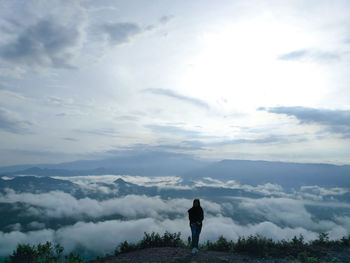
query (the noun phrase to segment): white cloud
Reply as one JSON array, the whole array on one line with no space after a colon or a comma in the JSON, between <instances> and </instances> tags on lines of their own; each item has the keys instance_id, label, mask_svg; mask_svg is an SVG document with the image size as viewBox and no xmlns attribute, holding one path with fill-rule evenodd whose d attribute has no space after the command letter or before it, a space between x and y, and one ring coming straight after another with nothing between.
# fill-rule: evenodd
<instances>
[{"instance_id":1,"label":"white cloud","mask_svg":"<svg viewBox=\"0 0 350 263\"><path fill-rule=\"evenodd\" d=\"M128 195L124 197L104 200L100 201L88 198L77 199L71 195L60 191L54 191L46 193L37 194L27 193L17 193L12 190L8 190L6 194L0 195L0 202L12 203L17 202L23 202L43 208L43 212L46 216L58 218L71 217L80 218L86 216L97 218L103 216L117 214L129 218L148 217L157 218L161 218L165 216L169 213L174 213L181 216L187 213L187 211L192 205L192 200L184 199L178 199L162 200L159 196L153 197L134 195ZM215 214L221 213L221 209L220 205L203 199L202 202L206 207L206 211ZM34 214L38 214L37 208L33 210Z\"/></svg>"},{"instance_id":2,"label":"white cloud","mask_svg":"<svg viewBox=\"0 0 350 263\"><path fill-rule=\"evenodd\" d=\"M28 226L29 227L35 229L43 229L45 228L45 224L40 222L34 221L33 221L29 223Z\"/></svg>"},{"instance_id":3,"label":"white cloud","mask_svg":"<svg viewBox=\"0 0 350 263\"><path fill-rule=\"evenodd\" d=\"M23 2L5 1L0 10L0 51L2 58L0 65L0 82L39 101L36 106L30 105L17 113L25 119L39 124L35 129L36 135L26 137L16 134L2 140L3 147L2 164L34 163L40 158L27 152L20 155L10 155L7 149L34 149L44 152L49 148L65 155L46 158L50 162L69 161L93 152L103 152L118 147L128 147L139 144L154 146L180 145L183 140L191 135L191 140L201 140L203 148L179 147L166 150L182 151L213 159L231 158L280 160L348 162L349 150L347 138L337 138L347 130L340 126L319 143L316 127L303 127L279 114L274 115L255 111L259 107L274 108L278 105L287 108L298 106L308 109L330 109L346 112L349 104L348 88L349 76L345 62L348 55L344 53L349 5L342 2L335 6L323 3L295 5L247 4L243 1L199 4L182 1L169 3L163 2L156 6L144 4L136 6L129 1L117 3L89 3L78 1L39 1L30 0ZM313 54L323 58L331 58L333 53L342 56L330 66L324 63L310 65L306 62L290 63L276 59L278 55L294 50L311 50L330 51ZM102 134L80 134L78 141L60 139L62 138L77 139L78 135L72 131L78 127L82 130L118 132L118 137L111 139ZM307 138L309 145L293 140L277 140L281 138L290 138L291 129L297 138ZM55 107L43 107L43 97L54 97ZM117 120L117 116L137 116L137 122ZM223 145L210 145L214 140L232 143ZM90 109L83 108L82 103L92 101ZM102 34L111 45L119 45L117 49L105 43ZM145 95L144 90L163 96ZM200 7L200 13L189 12L195 8ZM136 39L132 45L120 45ZM68 104L56 98L68 98ZM66 69L73 66L80 69L75 71ZM204 136L217 136L216 140ZM323 27L330 22L332 27ZM304 19L311 16L318 19ZM171 99L163 100L164 95ZM74 152L80 155L68 155Z\"/></svg>"},{"instance_id":4,"label":"white cloud","mask_svg":"<svg viewBox=\"0 0 350 263\"><path fill-rule=\"evenodd\" d=\"M59 243L64 246L66 252L83 247L91 252L102 255L106 253L112 253L119 243L125 240L134 242L140 240L143 236L144 231L150 233L154 231L161 234L167 231L172 233L181 231L183 240L186 242L190 232L187 217L172 220L167 219L163 220L158 220L153 218L149 218L125 221L113 220L95 223L91 222L79 222L70 226L63 227L55 231L49 229L34 231L23 233L16 231L9 233L4 233L0 232L0 255L7 255L15 249L17 242L34 244L39 242L54 241ZM215 241L221 235L230 240L236 241L239 236L246 236L258 234L275 240L290 239L301 234L304 235L306 242L317 238L318 234L300 227L291 228L289 227L282 228L270 222L265 222L243 226L236 223L230 218L219 216L217 217L207 217L204 222L202 232L200 238L200 242L208 240ZM332 237L339 238L343 236L347 232L339 232L341 228L337 227L332 230Z\"/></svg>"},{"instance_id":5,"label":"white cloud","mask_svg":"<svg viewBox=\"0 0 350 263\"><path fill-rule=\"evenodd\" d=\"M34 231L33 231L25 233L17 231L14 231L9 233L5 233L0 231L0 256L7 256L12 253L12 251L16 249L18 243L27 244L35 244L44 243L47 241L52 241L54 238L54 231L49 229L44 229L46 230Z\"/></svg>"},{"instance_id":6,"label":"white cloud","mask_svg":"<svg viewBox=\"0 0 350 263\"><path fill-rule=\"evenodd\" d=\"M0 130L7 131L7 132L21 134L30 132L29 131L29 127L33 125L33 123L27 120L26 120L17 113L3 108L0 108Z\"/></svg>"},{"instance_id":7,"label":"white cloud","mask_svg":"<svg viewBox=\"0 0 350 263\"><path fill-rule=\"evenodd\" d=\"M71 67L70 60L73 55L72 48L76 46L80 37L79 31L75 28L71 26L63 26L51 20L44 19L39 21L34 25L28 27L20 34L16 40L7 44L0 49L0 56L5 60L12 62L17 62L25 64L29 66L38 66Z\"/></svg>"},{"instance_id":8,"label":"white cloud","mask_svg":"<svg viewBox=\"0 0 350 263\"><path fill-rule=\"evenodd\" d=\"M311 231L305 229L301 227L286 227L282 228L271 222L266 221L256 224L251 224L243 226L236 223L231 218L225 217L210 217L206 222L203 228L202 236L202 240L216 240L218 236L222 235L227 239L236 241L239 237L259 234L268 238L271 238L275 240L290 239L301 234L304 236L306 241L312 240L316 238L317 234Z\"/></svg>"},{"instance_id":9,"label":"white cloud","mask_svg":"<svg viewBox=\"0 0 350 263\"><path fill-rule=\"evenodd\" d=\"M174 176L160 176L154 177L140 176L118 175L96 175L98 176L91 175L86 176L61 177L52 177L54 178L64 180L69 180L79 185L84 188L91 189L99 188L101 183L105 184L109 184L113 185L115 180L120 178L128 182L142 186L156 186L160 188L164 188L187 189L191 188L187 186L180 185L183 180L182 178Z\"/></svg>"},{"instance_id":10,"label":"white cloud","mask_svg":"<svg viewBox=\"0 0 350 263\"><path fill-rule=\"evenodd\" d=\"M131 39L137 35L141 34L144 30L138 25L139 24L122 22L123 23L112 23L104 24L101 28L104 33L108 35L108 39L111 45L121 45L121 44L129 42Z\"/></svg>"},{"instance_id":11,"label":"white cloud","mask_svg":"<svg viewBox=\"0 0 350 263\"><path fill-rule=\"evenodd\" d=\"M7 255L15 249L17 242L34 244L40 242L51 241L58 242L65 247L67 252L82 247L95 254L112 253L116 246L124 240L133 241L141 240L144 232L181 232L185 243L190 233L188 223L187 210L192 204L192 200L179 198L175 199L163 200L159 197L153 197L130 195L120 198L116 198L100 201L87 198L77 199L68 194L61 192L51 192L43 194L16 193L11 190L0 196L0 202L24 202L31 205L39 206L42 210L38 211L32 207L39 218L43 210L45 216L55 217L80 217L86 215L97 217L116 213L125 216L129 220L112 220L100 222L80 222L54 230L44 229L45 225L35 220L27 225L39 230L22 233L18 229L8 233L0 232L0 255ZM237 240L239 236L246 236L258 234L275 240L288 239L302 234L307 241L317 238L319 232L327 231L332 239L338 239L350 233L350 218L346 216L339 216L331 220L315 220L311 214L305 209L305 203L317 205L318 203L304 200L295 200L287 198L264 198L258 199L240 198L239 209L248 211L263 219L261 222L242 225L238 223L232 218L224 216L224 209L235 209L233 205L229 203L220 204L206 200L200 200L205 213L205 218L200 241L210 240L214 241L221 235L228 239ZM175 213L175 218L170 219L167 214ZM319 203L328 206L330 204Z\"/></svg>"},{"instance_id":12,"label":"white cloud","mask_svg":"<svg viewBox=\"0 0 350 263\"><path fill-rule=\"evenodd\" d=\"M298 226L302 226L307 228L311 228L314 224L311 214L305 209L304 204L300 201L291 199L283 198L261 198L259 199L246 199L240 203L240 207L247 210L251 211L255 214L265 217L269 221L282 224L286 224L294 227Z\"/></svg>"},{"instance_id":13,"label":"white cloud","mask_svg":"<svg viewBox=\"0 0 350 263\"><path fill-rule=\"evenodd\" d=\"M7 229L10 229L12 231L21 231L22 227L20 223L16 223L14 224L9 225L8 224Z\"/></svg>"},{"instance_id":14,"label":"white cloud","mask_svg":"<svg viewBox=\"0 0 350 263\"><path fill-rule=\"evenodd\" d=\"M86 12L78 3L72 2L63 5L58 1L51 1L49 5L47 3L35 1L26 1L26 7L20 8L16 2L8 3L4 11L0 13L2 19L6 22L2 32L5 40L0 44L0 56L9 63L8 68L15 64L27 70L33 69L43 69L46 67L62 67L71 68L73 58L78 54L84 40L84 34L83 30L86 20ZM15 15L9 16L15 10Z\"/></svg>"},{"instance_id":15,"label":"white cloud","mask_svg":"<svg viewBox=\"0 0 350 263\"><path fill-rule=\"evenodd\" d=\"M244 198L239 205L240 208L256 215L261 218L265 218L266 220L279 226L285 226L295 228L300 227L311 231L320 232L330 232L335 231L336 228L345 226L347 221L346 218L339 221L333 218L327 220L319 219L317 215L314 215L305 208L306 204L313 206L323 206L318 202L292 199L288 198L262 198L256 199ZM342 207L343 203L335 203L329 202L322 205L335 208L338 207ZM344 234L349 233L346 230Z\"/></svg>"},{"instance_id":16,"label":"white cloud","mask_svg":"<svg viewBox=\"0 0 350 263\"><path fill-rule=\"evenodd\" d=\"M249 192L257 193L269 196L270 195L285 196L283 197L291 196L285 192L282 186L281 186L277 184L268 183L261 185L254 186L250 185L243 185L239 183L234 180L220 181L222 180L215 179L208 177L202 179L194 181L196 187L204 187L202 186L211 187L218 187L234 189L241 189L246 191Z\"/></svg>"},{"instance_id":17,"label":"white cloud","mask_svg":"<svg viewBox=\"0 0 350 263\"><path fill-rule=\"evenodd\" d=\"M301 192L310 192L315 195L322 196L332 196L343 195L349 192L349 189L340 187L334 187L326 189L326 188L314 185L315 186L303 186L300 188Z\"/></svg>"}]
</instances>

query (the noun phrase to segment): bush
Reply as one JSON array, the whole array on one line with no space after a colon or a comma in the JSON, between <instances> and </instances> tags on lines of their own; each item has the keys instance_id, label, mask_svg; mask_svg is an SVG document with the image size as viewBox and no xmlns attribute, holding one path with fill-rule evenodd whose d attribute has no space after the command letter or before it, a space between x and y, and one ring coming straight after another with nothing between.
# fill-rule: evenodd
<instances>
[{"instance_id":1,"label":"bush","mask_svg":"<svg viewBox=\"0 0 350 263\"><path fill-rule=\"evenodd\" d=\"M277 244L271 239L266 238L259 235L254 236L250 235L246 240L244 237L240 237L234 247L236 252L241 252L249 254L253 256L260 257L266 257L269 255L269 251L272 251L273 248L277 246Z\"/></svg>"},{"instance_id":2,"label":"bush","mask_svg":"<svg viewBox=\"0 0 350 263\"><path fill-rule=\"evenodd\" d=\"M35 247L28 244L19 244L13 254L8 257L5 261L7 263L82 263L83 261L79 256L72 253L67 256L65 256L63 260L63 247L58 244L54 246L51 242L47 242L44 244L39 244Z\"/></svg>"},{"instance_id":3,"label":"bush","mask_svg":"<svg viewBox=\"0 0 350 263\"><path fill-rule=\"evenodd\" d=\"M162 240L163 246L170 247L184 247L185 245L181 238L181 234L180 232L171 234L172 233L166 232L165 232L162 238Z\"/></svg>"},{"instance_id":4,"label":"bush","mask_svg":"<svg viewBox=\"0 0 350 263\"><path fill-rule=\"evenodd\" d=\"M344 236L340 241L341 241L341 245L343 246L347 246L350 247L350 235L347 237Z\"/></svg>"},{"instance_id":5,"label":"bush","mask_svg":"<svg viewBox=\"0 0 350 263\"><path fill-rule=\"evenodd\" d=\"M134 251L140 248L139 247L139 246L135 244L131 243L129 243L126 241L122 242L119 246L118 249L115 250L115 255L117 255L119 253L124 253Z\"/></svg>"},{"instance_id":6,"label":"bush","mask_svg":"<svg viewBox=\"0 0 350 263\"><path fill-rule=\"evenodd\" d=\"M172 233L166 232L164 233L162 237L157 233L151 232L153 233L149 234L145 232L144 237L139 244L140 248L162 247L185 247L185 245L181 239L181 234L180 232L171 234Z\"/></svg>"},{"instance_id":7,"label":"bush","mask_svg":"<svg viewBox=\"0 0 350 263\"><path fill-rule=\"evenodd\" d=\"M239 237L237 242L229 241L221 235L216 242L208 241L201 245L201 249L231 252L242 253L256 257L265 257L288 258L297 262L305 262L309 263L314 262L318 262L318 259L327 257L327 248L335 249L339 249L350 246L350 234L347 238L345 237L338 241L330 241L327 233L320 234L318 239L311 242L305 242L303 236L295 237L291 240L282 240L276 242L269 238L258 235L246 237ZM143 239L137 243L129 243L126 241L122 242L115 250L115 254L123 253L145 248L162 247L190 247L190 237L186 246L180 237L181 233L176 233L172 234L166 231L163 236L153 232L152 234L144 233Z\"/></svg>"},{"instance_id":8,"label":"bush","mask_svg":"<svg viewBox=\"0 0 350 263\"><path fill-rule=\"evenodd\" d=\"M304 251L302 252L297 255L297 259L301 262L303 263L307 263L308 261L308 256L306 251Z\"/></svg>"},{"instance_id":9,"label":"bush","mask_svg":"<svg viewBox=\"0 0 350 263\"><path fill-rule=\"evenodd\" d=\"M329 246L333 243L329 240L329 236L328 233L320 233L319 236L320 237L312 242L313 245L324 246Z\"/></svg>"},{"instance_id":10,"label":"bush","mask_svg":"<svg viewBox=\"0 0 350 263\"><path fill-rule=\"evenodd\" d=\"M337 241L330 241L327 233L321 233L318 239L311 242L304 242L304 237L301 235L290 240L283 240L276 242L271 239L260 236L260 235L246 237L239 237L237 242L229 241L221 235L216 242L208 241L201 246L202 249L242 253L246 254L250 256L263 257L290 258L290 262L307 263L332 263L332 261L323 261L329 257L329 251L332 250L342 249L350 247L350 235ZM5 263L83 263L84 261L77 255L71 253L63 257L63 247L58 244L54 245L49 242L35 246L27 244L18 244L17 249L9 257L5 259ZM187 245L182 241L180 232L176 233L165 232L162 236L157 233L152 232L151 234L145 233L143 239L136 243L129 242L125 241L119 244L115 251L115 255L145 248L164 247L190 247L190 237Z\"/></svg>"},{"instance_id":11,"label":"bush","mask_svg":"<svg viewBox=\"0 0 350 263\"><path fill-rule=\"evenodd\" d=\"M132 251L139 249L151 248L156 247L187 247L181 239L181 234L180 232L171 234L173 233L165 232L162 237L157 233L153 232L149 234L145 232L144 235L143 239L137 243L130 243L126 241L123 242L119 244L119 245L115 250L115 255Z\"/></svg>"},{"instance_id":12,"label":"bush","mask_svg":"<svg viewBox=\"0 0 350 263\"><path fill-rule=\"evenodd\" d=\"M228 241L222 236L215 242L208 241L202 245L202 248L210 250L229 251L233 251L237 253L243 253L250 256L261 257L265 257L288 258L293 259L297 262L305 262L309 263L314 262L325 262L323 261L318 261L319 258L327 258L329 249L341 249L350 245L350 234L348 238L345 237L338 241L330 241L327 234L320 234L318 239L308 243L304 242L304 236L294 237L291 241L283 240L275 242L271 239L257 235L246 238L244 237L239 237L237 241L238 242Z\"/></svg>"},{"instance_id":13,"label":"bush","mask_svg":"<svg viewBox=\"0 0 350 263\"><path fill-rule=\"evenodd\" d=\"M71 253L67 256L65 256L65 261L62 262L69 263L84 263L83 259L80 256L73 253Z\"/></svg>"},{"instance_id":14,"label":"bush","mask_svg":"<svg viewBox=\"0 0 350 263\"><path fill-rule=\"evenodd\" d=\"M19 244L17 247L17 248L9 258L4 261L7 263L29 263L34 261L36 257L36 254L35 247L33 247L28 244Z\"/></svg>"},{"instance_id":15,"label":"bush","mask_svg":"<svg viewBox=\"0 0 350 263\"><path fill-rule=\"evenodd\" d=\"M208 250L223 251L233 251L234 249L234 243L231 239L231 241L227 241L223 236L220 236L217 241L213 243L208 240L202 247L203 248Z\"/></svg>"}]
</instances>

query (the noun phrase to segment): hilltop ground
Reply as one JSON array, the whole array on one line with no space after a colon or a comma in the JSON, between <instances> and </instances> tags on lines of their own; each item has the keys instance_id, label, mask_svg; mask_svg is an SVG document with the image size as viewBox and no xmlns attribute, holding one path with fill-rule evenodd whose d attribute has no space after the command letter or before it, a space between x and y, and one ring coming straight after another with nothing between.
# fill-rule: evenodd
<instances>
[{"instance_id":1,"label":"hilltop ground","mask_svg":"<svg viewBox=\"0 0 350 263\"><path fill-rule=\"evenodd\" d=\"M156 262L177 263L194 262L198 263L203 262L208 262L212 263L221 262L249 262L249 258L244 256L231 253L227 252L211 251L199 251L199 254L192 255L191 250L187 248L161 247L163 248L151 248L139 250L133 252L123 253L119 255L115 256L111 256L104 258L94 260L87 263L122 263L126 262L131 263L150 263Z\"/></svg>"},{"instance_id":2,"label":"hilltop ground","mask_svg":"<svg viewBox=\"0 0 350 263\"><path fill-rule=\"evenodd\" d=\"M143 249L131 252L120 254L116 256L110 256L89 261L88 263L164 263L236 263L280 263L301 262L284 259L258 259L243 255L229 252L224 252L203 250L193 256L190 249L186 248L163 247L161 248L153 248ZM332 261L313 261L316 262L323 262L327 263L329 262L350 263L350 248L328 255L332 258Z\"/></svg>"}]
</instances>

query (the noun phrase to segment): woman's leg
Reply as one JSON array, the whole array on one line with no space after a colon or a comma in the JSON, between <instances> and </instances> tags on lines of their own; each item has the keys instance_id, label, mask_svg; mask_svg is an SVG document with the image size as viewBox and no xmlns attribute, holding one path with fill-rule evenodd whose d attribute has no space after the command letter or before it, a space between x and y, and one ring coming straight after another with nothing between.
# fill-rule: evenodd
<instances>
[{"instance_id":1,"label":"woman's leg","mask_svg":"<svg viewBox=\"0 0 350 263\"><path fill-rule=\"evenodd\" d=\"M197 234L196 227L192 226L191 225L192 240L191 244L191 248L197 247L196 246L196 241L197 237L196 239Z\"/></svg>"},{"instance_id":2,"label":"woman's leg","mask_svg":"<svg viewBox=\"0 0 350 263\"><path fill-rule=\"evenodd\" d=\"M196 240L195 246L198 250L199 236L202 228L201 224L200 226L197 226L196 229L196 237L195 242Z\"/></svg>"}]
</instances>

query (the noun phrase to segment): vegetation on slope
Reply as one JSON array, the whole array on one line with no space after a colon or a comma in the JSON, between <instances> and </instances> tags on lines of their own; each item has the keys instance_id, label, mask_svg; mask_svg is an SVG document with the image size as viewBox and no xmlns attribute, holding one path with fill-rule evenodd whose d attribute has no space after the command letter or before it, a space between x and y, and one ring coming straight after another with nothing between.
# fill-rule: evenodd
<instances>
[{"instance_id":1,"label":"vegetation on slope","mask_svg":"<svg viewBox=\"0 0 350 263\"><path fill-rule=\"evenodd\" d=\"M46 242L45 244L39 244L36 246L31 246L28 244L19 244L13 254L8 257L5 261L5 263L84 263L83 259L78 255L71 253L69 255L63 256L64 248L58 244L54 245L50 242Z\"/></svg>"},{"instance_id":2,"label":"vegetation on slope","mask_svg":"<svg viewBox=\"0 0 350 263\"><path fill-rule=\"evenodd\" d=\"M246 237L241 237L235 242L231 240L229 241L222 236L215 242L208 241L201 245L200 250L229 252L233 254L240 254L255 258L275 259L282 258L287 260L291 263L332 263L339 262L334 257L338 252L340 253L345 250L350 251L350 235L339 240L329 240L328 234L322 233L319 238L310 242L305 242L303 236L295 237L291 240L287 240L275 241L271 239L257 235ZM63 256L63 247L47 242L44 245L40 244L36 246L31 246L27 244L19 244L13 254L6 259L5 263L81 263L84 261L77 255L71 253L67 256ZM150 234L145 233L143 239L136 243L129 242L125 241L119 244L114 251L116 256L126 253L147 248L172 247L189 248L191 241L189 238L186 244L181 238L181 233L173 233L165 232L162 236L154 232Z\"/></svg>"},{"instance_id":3,"label":"vegetation on slope","mask_svg":"<svg viewBox=\"0 0 350 263\"><path fill-rule=\"evenodd\" d=\"M330 240L327 233L321 233L318 239L306 243L303 236L295 237L291 240L285 240L277 241L258 235L246 237L240 237L237 242L229 241L222 236L220 236L216 242L208 241L201 245L200 249L205 250L222 251L243 254L258 258L289 258L293 262L327 262L331 263L332 257L330 253L344 250L346 248L350 248L350 235L339 240ZM180 237L180 233L171 234L166 231L162 237L157 233L145 234L142 240L137 243L130 243L126 241L122 242L115 250L115 255L140 249L158 247L190 247L190 238L187 244L184 243Z\"/></svg>"}]
</instances>

